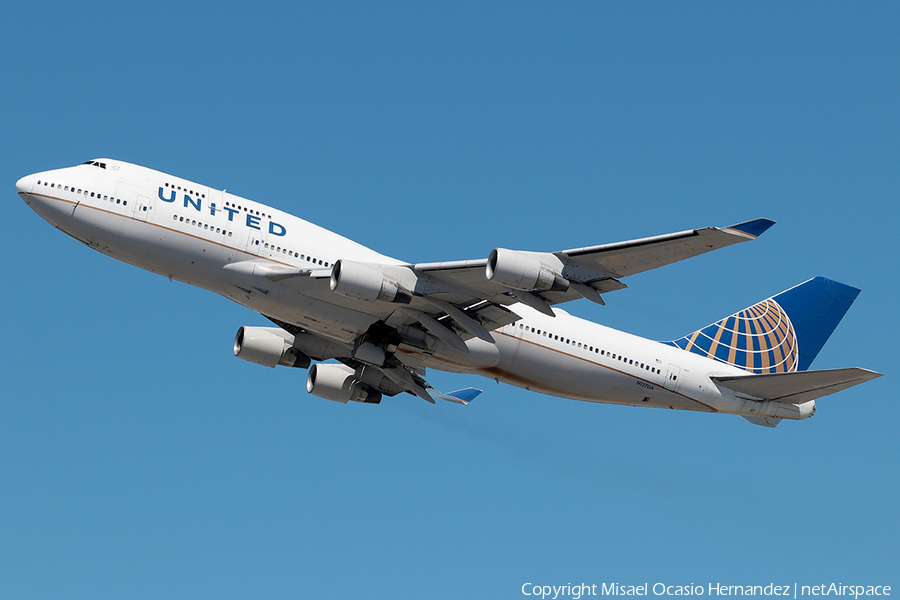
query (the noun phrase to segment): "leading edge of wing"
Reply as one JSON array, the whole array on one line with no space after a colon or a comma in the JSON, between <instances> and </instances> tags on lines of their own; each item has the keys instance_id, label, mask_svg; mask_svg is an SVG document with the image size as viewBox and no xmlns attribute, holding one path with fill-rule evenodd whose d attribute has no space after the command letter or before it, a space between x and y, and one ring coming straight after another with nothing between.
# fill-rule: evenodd
<instances>
[{"instance_id":1,"label":"leading edge of wing","mask_svg":"<svg viewBox=\"0 0 900 600\"><path fill-rule=\"evenodd\" d=\"M772 227L776 222L770 219L759 218L727 227L709 227L684 231L601 245L564 250L562 253L572 257L595 253L620 250L675 241L700 236L714 234L718 232L727 235L738 237L730 243L736 243L754 239Z\"/></svg>"},{"instance_id":2,"label":"leading edge of wing","mask_svg":"<svg viewBox=\"0 0 900 600\"><path fill-rule=\"evenodd\" d=\"M754 239L772 227L777 222L766 218L759 218L727 227L710 227L648 237L635 240L564 250L558 253L573 258L589 254L610 252L675 241L706 235L712 233L719 232L725 235L722 239L730 239L730 242L713 247L709 247L707 251L732 244ZM447 271L477 268L485 268L488 259L479 259L435 262L431 263L420 263L412 266L419 271Z\"/></svg>"}]
</instances>

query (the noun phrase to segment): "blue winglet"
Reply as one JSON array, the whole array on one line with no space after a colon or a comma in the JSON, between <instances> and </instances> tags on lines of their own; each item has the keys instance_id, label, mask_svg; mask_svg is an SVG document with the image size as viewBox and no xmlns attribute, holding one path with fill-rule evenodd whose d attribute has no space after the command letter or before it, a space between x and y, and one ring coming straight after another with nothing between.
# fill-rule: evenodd
<instances>
[{"instance_id":1,"label":"blue winglet","mask_svg":"<svg viewBox=\"0 0 900 600\"><path fill-rule=\"evenodd\" d=\"M482 393L482 390L474 388L465 388L447 394L434 390L432 394L441 399L447 401L465 405Z\"/></svg>"},{"instance_id":2,"label":"blue winglet","mask_svg":"<svg viewBox=\"0 0 900 600\"><path fill-rule=\"evenodd\" d=\"M448 395L455 397L466 402L467 403L473 400L482 393L482 390L474 388L467 388L452 392L451 391Z\"/></svg>"},{"instance_id":3,"label":"blue winglet","mask_svg":"<svg viewBox=\"0 0 900 600\"><path fill-rule=\"evenodd\" d=\"M775 224L775 221L769 219L761 218L730 226L728 229L732 229L751 236L756 237L762 234Z\"/></svg>"}]
</instances>

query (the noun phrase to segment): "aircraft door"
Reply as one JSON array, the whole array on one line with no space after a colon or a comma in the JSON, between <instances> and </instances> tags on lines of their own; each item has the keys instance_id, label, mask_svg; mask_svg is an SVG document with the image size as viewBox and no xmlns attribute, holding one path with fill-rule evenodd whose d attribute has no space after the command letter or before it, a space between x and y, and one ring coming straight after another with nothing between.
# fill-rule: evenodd
<instances>
[{"instance_id":1,"label":"aircraft door","mask_svg":"<svg viewBox=\"0 0 900 600\"><path fill-rule=\"evenodd\" d=\"M523 323L519 322L514 325L515 328L514 333L514 337L517 339L522 339L524 334L524 328Z\"/></svg>"},{"instance_id":2,"label":"aircraft door","mask_svg":"<svg viewBox=\"0 0 900 600\"><path fill-rule=\"evenodd\" d=\"M136 199L133 216L134 220L147 221L149 212L151 209L151 200L148 196L138 195Z\"/></svg>"},{"instance_id":3,"label":"aircraft door","mask_svg":"<svg viewBox=\"0 0 900 600\"><path fill-rule=\"evenodd\" d=\"M665 380L664 387L672 391L676 391L679 383L679 379L681 370L679 366L673 364L669 364L667 375Z\"/></svg>"},{"instance_id":4,"label":"aircraft door","mask_svg":"<svg viewBox=\"0 0 900 600\"><path fill-rule=\"evenodd\" d=\"M261 236L260 231L250 228L248 231L248 239L246 249L247 253L254 255L258 255L260 250L261 244Z\"/></svg>"}]
</instances>

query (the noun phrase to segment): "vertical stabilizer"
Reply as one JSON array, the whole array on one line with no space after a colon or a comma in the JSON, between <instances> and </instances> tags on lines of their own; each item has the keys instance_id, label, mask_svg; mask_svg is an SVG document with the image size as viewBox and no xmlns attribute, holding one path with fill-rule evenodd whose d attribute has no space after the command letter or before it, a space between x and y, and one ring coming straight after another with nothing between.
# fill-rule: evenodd
<instances>
[{"instance_id":1,"label":"vertical stabilizer","mask_svg":"<svg viewBox=\"0 0 900 600\"><path fill-rule=\"evenodd\" d=\"M859 293L859 289L821 277L816 277L670 343L685 350L732 365L753 373L777 373L807 370Z\"/></svg>"}]
</instances>

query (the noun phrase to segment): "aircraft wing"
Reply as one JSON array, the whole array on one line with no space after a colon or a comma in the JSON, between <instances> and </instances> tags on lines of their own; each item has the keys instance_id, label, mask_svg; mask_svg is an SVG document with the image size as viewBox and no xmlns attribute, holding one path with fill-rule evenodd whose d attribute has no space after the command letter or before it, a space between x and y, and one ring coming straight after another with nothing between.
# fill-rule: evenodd
<instances>
[{"instance_id":1,"label":"aircraft wing","mask_svg":"<svg viewBox=\"0 0 900 600\"><path fill-rule=\"evenodd\" d=\"M504 304L522 302L550 315L549 306L581 298L586 298L603 305L602 294L627 287L620 279L734 244L755 239L773 225L774 221L767 219L757 219L726 227L709 227L615 243L564 250L550 253L520 252L496 249L488 259L416 264L413 269L451 287L467 290L478 299ZM498 277L488 278L492 266L501 267L507 258L511 266L501 274L516 273L515 269L525 270L536 265L556 278L548 285L529 289L530 281L505 281ZM519 283L517 288L509 283Z\"/></svg>"},{"instance_id":2,"label":"aircraft wing","mask_svg":"<svg viewBox=\"0 0 900 600\"><path fill-rule=\"evenodd\" d=\"M639 273L741 242L754 239L774 225L774 221L767 219L757 219L723 228L710 227L651 237L630 241L566 250L561 253L577 264L593 268L599 268L617 277L623 277Z\"/></svg>"},{"instance_id":3,"label":"aircraft wing","mask_svg":"<svg viewBox=\"0 0 900 600\"><path fill-rule=\"evenodd\" d=\"M342 327L351 338L359 337L379 322L399 334L399 343L407 359L433 350L432 346L438 339L464 353L469 352L466 341L474 337L493 344L491 332L520 318L514 311L513 304L522 303L553 317L552 305L583 298L603 304L602 294L627 287L620 278L685 259L733 244L754 239L775 223L770 219L758 219L724 228L711 227L610 244L551 252L522 252L497 248L486 259L418 264L386 264L362 263L341 259L329 269L284 269L266 265L243 263L237 266L280 285L302 292L305 296L347 311Z\"/></svg>"}]
</instances>

